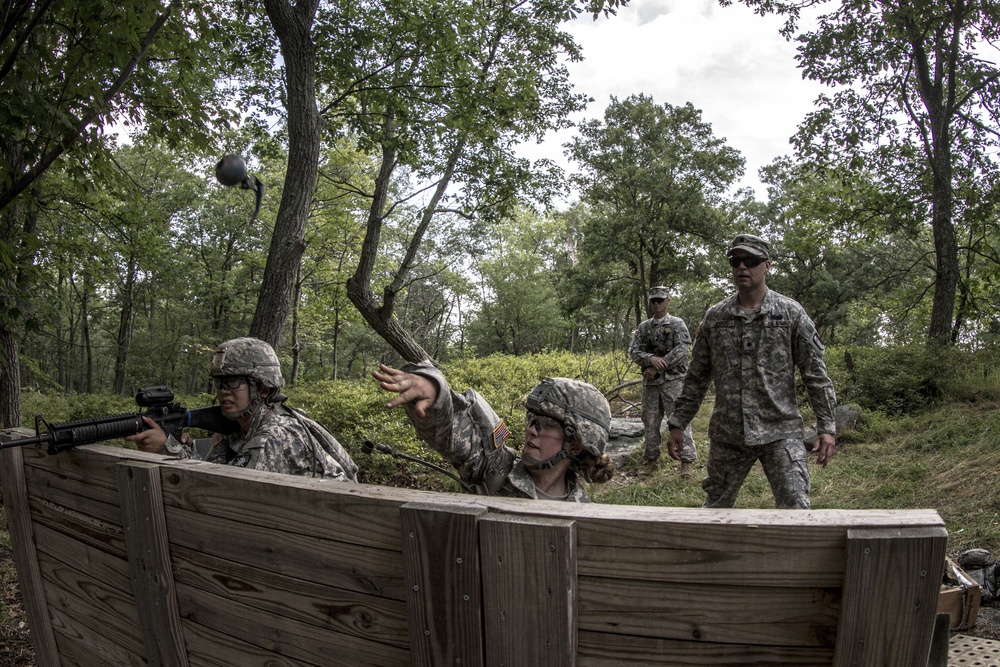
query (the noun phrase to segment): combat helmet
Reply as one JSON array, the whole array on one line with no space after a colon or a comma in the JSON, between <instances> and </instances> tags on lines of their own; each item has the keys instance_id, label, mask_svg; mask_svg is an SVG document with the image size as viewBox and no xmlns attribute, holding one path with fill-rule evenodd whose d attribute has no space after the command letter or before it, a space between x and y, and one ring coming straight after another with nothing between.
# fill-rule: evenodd
<instances>
[{"instance_id":1,"label":"combat helmet","mask_svg":"<svg viewBox=\"0 0 1000 667\"><path fill-rule=\"evenodd\" d=\"M525 401L525 408L532 413L550 417L563 423L567 437L564 443L564 452L570 447L573 440L579 442L585 451L599 457L604 453L609 439L611 412L608 402L600 391L590 384L573 379L556 377L542 380L531 392Z\"/></svg>"},{"instance_id":2,"label":"combat helmet","mask_svg":"<svg viewBox=\"0 0 1000 667\"><path fill-rule=\"evenodd\" d=\"M284 385L279 359L271 345L264 341L254 338L245 337L229 340L219 345L211 357L211 377L245 376L253 379L269 389L278 390Z\"/></svg>"}]
</instances>

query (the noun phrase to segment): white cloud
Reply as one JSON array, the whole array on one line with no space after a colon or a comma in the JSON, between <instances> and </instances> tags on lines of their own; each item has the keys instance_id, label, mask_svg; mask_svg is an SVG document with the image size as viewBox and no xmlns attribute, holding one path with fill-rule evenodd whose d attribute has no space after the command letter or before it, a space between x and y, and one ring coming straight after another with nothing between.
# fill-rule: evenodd
<instances>
[{"instance_id":1,"label":"white cloud","mask_svg":"<svg viewBox=\"0 0 1000 667\"><path fill-rule=\"evenodd\" d=\"M712 125L714 133L745 155L747 172L739 185L753 187L762 199L765 193L757 177L758 169L778 157L792 153L788 141L822 89L819 84L803 80L795 62L795 46L779 35L782 17L760 17L739 3L723 8L714 0L632 0L629 6L610 18L582 16L565 27L581 45L585 61L567 64L574 89L595 99L575 121L602 117L611 95L621 99L634 94L648 94L658 104L682 105L688 102L702 111L703 120ZM569 167L561 146L575 134L571 129L549 137L543 144L524 148L524 155L534 158L547 157Z\"/></svg>"}]
</instances>

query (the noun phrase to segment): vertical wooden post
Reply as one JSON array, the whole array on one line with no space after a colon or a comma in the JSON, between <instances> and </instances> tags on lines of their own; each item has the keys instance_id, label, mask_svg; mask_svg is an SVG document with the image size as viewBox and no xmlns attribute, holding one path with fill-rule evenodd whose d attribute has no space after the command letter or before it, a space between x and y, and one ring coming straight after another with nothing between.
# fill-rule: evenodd
<instances>
[{"instance_id":1,"label":"vertical wooden post","mask_svg":"<svg viewBox=\"0 0 1000 667\"><path fill-rule=\"evenodd\" d=\"M852 529L848 531L847 560L842 606L833 662L834 667L873 667L883 665L927 665L934 626L941 580L944 570L947 533L943 526L907 529Z\"/></svg>"},{"instance_id":2,"label":"vertical wooden post","mask_svg":"<svg viewBox=\"0 0 1000 667\"><path fill-rule=\"evenodd\" d=\"M43 588L31 520L26 481L23 466L23 456L19 446L0 451L0 485L2 485L4 505L18 579L36 656L38 665L60 665L60 660ZM35 436L34 432L26 429L14 429L0 432L0 442Z\"/></svg>"},{"instance_id":3,"label":"vertical wooden post","mask_svg":"<svg viewBox=\"0 0 1000 667\"><path fill-rule=\"evenodd\" d=\"M133 590L146 650L146 658L150 665L168 667L185 667L189 664L183 638L170 558L161 487L159 465L152 463L137 461L125 461L118 466L118 478L124 534L132 576Z\"/></svg>"},{"instance_id":4,"label":"vertical wooden post","mask_svg":"<svg viewBox=\"0 0 1000 667\"><path fill-rule=\"evenodd\" d=\"M400 507L412 664L416 666L439 667L480 667L483 663L481 582L476 521L488 511L480 507L410 503Z\"/></svg>"},{"instance_id":5,"label":"vertical wooden post","mask_svg":"<svg viewBox=\"0 0 1000 667\"><path fill-rule=\"evenodd\" d=\"M484 603L486 663L488 667L517 667L521 665L554 665L573 667L576 663L577 635L577 559L575 523L571 520L538 517L489 514L479 521Z\"/></svg>"}]
</instances>

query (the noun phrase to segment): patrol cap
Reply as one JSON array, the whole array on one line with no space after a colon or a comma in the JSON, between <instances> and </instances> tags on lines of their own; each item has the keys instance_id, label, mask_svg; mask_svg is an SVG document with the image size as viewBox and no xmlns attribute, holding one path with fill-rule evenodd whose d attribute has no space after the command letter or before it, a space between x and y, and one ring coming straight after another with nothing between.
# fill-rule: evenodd
<instances>
[{"instance_id":1,"label":"patrol cap","mask_svg":"<svg viewBox=\"0 0 1000 667\"><path fill-rule=\"evenodd\" d=\"M649 292L649 300L660 299L669 299L670 297L669 288L665 286L657 286L651 288Z\"/></svg>"},{"instance_id":2,"label":"patrol cap","mask_svg":"<svg viewBox=\"0 0 1000 667\"><path fill-rule=\"evenodd\" d=\"M766 260L770 260L770 243L764 239L754 235L746 234L742 234L735 237L731 243L729 249L726 254L730 258L736 250L742 250L752 255Z\"/></svg>"}]
</instances>

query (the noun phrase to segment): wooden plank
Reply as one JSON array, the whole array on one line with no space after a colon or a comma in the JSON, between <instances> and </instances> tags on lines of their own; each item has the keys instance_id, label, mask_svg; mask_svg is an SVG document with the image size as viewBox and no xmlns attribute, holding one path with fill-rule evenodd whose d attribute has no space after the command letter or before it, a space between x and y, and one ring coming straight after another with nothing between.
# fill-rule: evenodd
<instances>
[{"instance_id":1,"label":"wooden plank","mask_svg":"<svg viewBox=\"0 0 1000 667\"><path fill-rule=\"evenodd\" d=\"M833 648L772 646L739 644L713 644L702 642L632 637L625 640L620 636L581 630L578 639L578 667L620 667L625 664L631 667L660 667L666 664L677 667L829 667L832 661Z\"/></svg>"},{"instance_id":2,"label":"wooden plank","mask_svg":"<svg viewBox=\"0 0 1000 667\"><path fill-rule=\"evenodd\" d=\"M132 575L133 588L148 660L151 665L186 667L187 662L180 624L160 487L159 466L150 462L124 462L118 467L123 526Z\"/></svg>"},{"instance_id":3,"label":"wooden plank","mask_svg":"<svg viewBox=\"0 0 1000 667\"><path fill-rule=\"evenodd\" d=\"M848 567L843 591L843 609L835 649L834 667L863 667L881 665L926 665L929 655L941 578L944 571L947 533L942 527L904 530L870 529L850 529L848 536Z\"/></svg>"},{"instance_id":4,"label":"wooden plank","mask_svg":"<svg viewBox=\"0 0 1000 667\"><path fill-rule=\"evenodd\" d=\"M121 525L120 504L118 490L110 491L99 485L61 475L54 471L43 468L26 467L25 471L30 497L43 499L55 504L73 508L89 515L97 517L110 524Z\"/></svg>"},{"instance_id":5,"label":"wooden plank","mask_svg":"<svg viewBox=\"0 0 1000 667\"><path fill-rule=\"evenodd\" d=\"M620 636L618 641L626 642L639 637L720 643L751 644L832 648L835 643L841 608L839 589L744 586L744 573L736 571L728 579L712 581L697 577L688 583L668 583L639 579L627 580L579 576L579 629Z\"/></svg>"},{"instance_id":6,"label":"wooden plank","mask_svg":"<svg viewBox=\"0 0 1000 667\"><path fill-rule=\"evenodd\" d=\"M143 656L130 652L113 639L97 634L74 619L58 610L53 610L53 622L62 661L58 664L80 667L115 667L122 666L145 667L146 662Z\"/></svg>"},{"instance_id":7,"label":"wooden plank","mask_svg":"<svg viewBox=\"0 0 1000 667\"><path fill-rule=\"evenodd\" d=\"M105 586L116 589L124 594L132 595L131 573L127 560L112 555L41 524L35 524L38 546L38 552L54 562L61 563L66 566L81 569Z\"/></svg>"},{"instance_id":8,"label":"wooden plank","mask_svg":"<svg viewBox=\"0 0 1000 667\"><path fill-rule=\"evenodd\" d=\"M401 601L405 600L401 552L390 551L355 545L293 533L266 529L251 523L236 522L193 512L165 507L170 543L275 573L306 580L311 579L327 585ZM255 507L252 513L248 511L243 519L253 522L257 516Z\"/></svg>"},{"instance_id":9,"label":"wooden plank","mask_svg":"<svg viewBox=\"0 0 1000 667\"><path fill-rule=\"evenodd\" d=\"M226 633L219 632L199 624L185 621L183 625L188 653L190 667L303 667L303 662L286 658L273 652L234 638Z\"/></svg>"},{"instance_id":10,"label":"wooden plank","mask_svg":"<svg viewBox=\"0 0 1000 667\"><path fill-rule=\"evenodd\" d=\"M33 468L37 468L84 483L92 487L102 489L105 493L117 494L116 464L122 461L131 460L156 463L171 460L161 455L151 454L123 447L96 444L80 446L54 455L47 454L44 448L23 448L25 453L25 466Z\"/></svg>"},{"instance_id":11,"label":"wooden plank","mask_svg":"<svg viewBox=\"0 0 1000 667\"><path fill-rule=\"evenodd\" d=\"M88 544L123 559L127 557L123 530L120 523L111 523L68 507L52 503L34 496L29 499L33 521L57 531L62 532Z\"/></svg>"},{"instance_id":12,"label":"wooden plank","mask_svg":"<svg viewBox=\"0 0 1000 667\"><path fill-rule=\"evenodd\" d=\"M748 586L829 587L841 587L846 564L846 529L840 526L804 527L794 531L785 526L669 523L626 520L600 521L590 518L577 518L580 575L633 579L638 571L650 581L683 583L695 580L729 580L736 571Z\"/></svg>"},{"instance_id":13,"label":"wooden plank","mask_svg":"<svg viewBox=\"0 0 1000 667\"><path fill-rule=\"evenodd\" d=\"M577 638L577 568L575 523L570 520L490 514L481 518L479 522L484 611L486 664L491 666L530 665L556 665L572 667L576 664Z\"/></svg>"},{"instance_id":14,"label":"wooden plank","mask_svg":"<svg viewBox=\"0 0 1000 667\"><path fill-rule=\"evenodd\" d=\"M171 550L175 582L250 606L271 614L297 620L331 630L405 648L409 646L406 608L403 602L336 588L310 580L297 579L176 546Z\"/></svg>"},{"instance_id":15,"label":"wooden plank","mask_svg":"<svg viewBox=\"0 0 1000 667\"><path fill-rule=\"evenodd\" d=\"M339 483L203 463L199 465L176 465L164 468L162 480L165 505L238 521L245 521L247 506L257 507L256 518L259 526L285 531L298 530L304 534L383 549L401 551L398 507L408 502L433 499L435 494L367 485Z\"/></svg>"},{"instance_id":16,"label":"wooden plank","mask_svg":"<svg viewBox=\"0 0 1000 667\"><path fill-rule=\"evenodd\" d=\"M58 610L66 621L71 620L76 632L94 636L94 646L109 641L139 656L145 653L140 630L136 621L138 613L132 596L105 586L82 571L43 557L40 562L47 584L45 588L47 601L52 615Z\"/></svg>"},{"instance_id":17,"label":"wooden plank","mask_svg":"<svg viewBox=\"0 0 1000 667\"><path fill-rule=\"evenodd\" d=\"M409 634L413 665L432 667L439 665L459 665L473 667L483 664L481 579L477 519L487 513L484 507L457 508L445 505L405 504L400 511L409 625Z\"/></svg>"},{"instance_id":18,"label":"wooden plank","mask_svg":"<svg viewBox=\"0 0 1000 667\"><path fill-rule=\"evenodd\" d=\"M409 650L346 634L340 633L279 616L186 586L177 584L178 598L185 620L214 630L297 662L324 667L331 664L356 665L410 665Z\"/></svg>"},{"instance_id":19,"label":"wooden plank","mask_svg":"<svg viewBox=\"0 0 1000 667\"><path fill-rule=\"evenodd\" d=\"M48 612L41 575L38 565L28 497L23 468L22 447L0 450L0 485L3 493L4 511L12 546L13 557L18 575L18 581L37 661L42 665L59 665L58 648ZM24 437L31 437L34 432L25 433L26 429L0 430L0 441L8 441Z\"/></svg>"}]
</instances>

